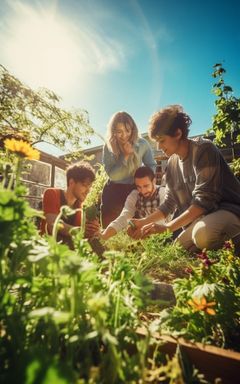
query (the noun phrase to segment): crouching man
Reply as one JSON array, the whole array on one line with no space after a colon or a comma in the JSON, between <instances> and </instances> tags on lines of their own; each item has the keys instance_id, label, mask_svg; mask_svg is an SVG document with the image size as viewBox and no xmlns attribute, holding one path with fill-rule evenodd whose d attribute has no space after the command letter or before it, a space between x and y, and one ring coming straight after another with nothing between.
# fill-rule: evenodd
<instances>
[{"instance_id":1,"label":"crouching man","mask_svg":"<svg viewBox=\"0 0 240 384\"><path fill-rule=\"evenodd\" d=\"M211 141L203 139L193 140L188 138L189 128L192 120L179 105L171 105L154 114L150 120L149 137L157 142L159 148L169 157L166 174L166 191L164 200L156 212L144 219L136 220L135 224L142 232L142 237L157 233L162 233L168 230L172 232L182 229L177 241L186 249L194 252L200 249L219 249L226 240L232 239L235 245L239 245L240 237L240 183L234 175L218 149ZM179 215L164 225L156 224L156 220L162 219L177 208Z\"/></svg>"},{"instance_id":2,"label":"crouching man","mask_svg":"<svg viewBox=\"0 0 240 384\"><path fill-rule=\"evenodd\" d=\"M54 223L60 211L60 208L65 205L77 211L72 215L61 218L63 225L58 231L58 241L61 241L67 244L72 248L72 241L70 233L72 228L81 226L81 208L83 203L86 198L95 179L95 174L93 168L87 162L79 162L68 167L66 171L67 185L66 190L54 188L50 188L45 191L43 198L43 209L45 218L41 223L41 234L47 233L52 234ZM85 234L87 238L93 237L99 230L99 223L97 219L86 224L86 229Z\"/></svg>"},{"instance_id":3,"label":"crouching man","mask_svg":"<svg viewBox=\"0 0 240 384\"><path fill-rule=\"evenodd\" d=\"M164 198L164 187L156 186L156 178L152 169L146 166L141 166L136 171L134 175L135 188L128 196L121 214L113 221L107 227L100 235L100 239L106 240L115 235L122 230L126 228L129 235L134 238L138 238L140 234L140 230L136 227L131 219L135 218L139 219L144 218L157 210Z\"/></svg>"}]
</instances>

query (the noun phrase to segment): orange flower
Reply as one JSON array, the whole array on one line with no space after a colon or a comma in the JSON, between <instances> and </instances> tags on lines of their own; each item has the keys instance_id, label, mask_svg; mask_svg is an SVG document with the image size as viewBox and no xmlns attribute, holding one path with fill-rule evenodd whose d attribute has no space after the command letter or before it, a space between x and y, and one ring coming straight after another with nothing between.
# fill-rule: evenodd
<instances>
[{"instance_id":1,"label":"orange flower","mask_svg":"<svg viewBox=\"0 0 240 384\"><path fill-rule=\"evenodd\" d=\"M6 149L12 152L21 157L24 157L31 160L38 160L40 157L40 152L37 150L32 148L30 144L27 142L23 140L11 139L7 139L4 141L4 145Z\"/></svg>"},{"instance_id":2,"label":"orange flower","mask_svg":"<svg viewBox=\"0 0 240 384\"><path fill-rule=\"evenodd\" d=\"M216 302L211 302L207 303L206 298L203 296L201 299L197 298L193 298L193 299L188 301L188 304L193 307L193 308L195 312L199 311L203 311L208 314L211 315L215 315L216 313L214 309L209 307L212 307L216 305Z\"/></svg>"}]
</instances>

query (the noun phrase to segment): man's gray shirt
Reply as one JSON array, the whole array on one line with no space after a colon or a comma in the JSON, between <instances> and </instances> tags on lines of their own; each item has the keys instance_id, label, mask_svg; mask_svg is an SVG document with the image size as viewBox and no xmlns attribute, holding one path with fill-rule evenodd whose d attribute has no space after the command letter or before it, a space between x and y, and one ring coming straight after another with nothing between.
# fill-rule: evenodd
<instances>
[{"instance_id":1,"label":"man's gray shirt","mask_svg":"<svg viewBox=\"0 0 240 384\"><path fill-rule=\"evenodd\" d=\"M189 140L189 151L186 159L181 160L179 156L175 154L169 157L166 174L166 187L165 198L159 209L166 215L173 212L177 207L179 215L193 204L201 207L205 209L207 214L220 209L224 209L232 212L240 217L240 183L234 175L218 149L210 140L202 139L197 140Z\"/></svg>"}]
</instances>

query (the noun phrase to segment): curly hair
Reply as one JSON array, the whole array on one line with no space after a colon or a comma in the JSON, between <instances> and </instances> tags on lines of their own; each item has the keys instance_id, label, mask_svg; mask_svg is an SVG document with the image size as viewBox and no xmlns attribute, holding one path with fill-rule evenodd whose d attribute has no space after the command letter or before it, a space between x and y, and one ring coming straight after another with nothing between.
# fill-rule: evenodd
<instances>
[{"instance_id":1,"label":"curly hair","mask_svg":"<svg viewBox=\"0 0 240 384\"><path fill-rule=\"evenodd\" d=\"M116 113L111 117L111 118L108 124L107 129L107 144L110 150L114 153L116 157L119 157L121 150L118 142L115 135L116 129L118 124L123 124L128 132L129 131L131 130L130 144L135 144L139 136L138 131L137 125L136 124L132 117L126 112L121 111Z\"/></svg>"},{"instance_id":2,"label":"curly hair","mask_svg":"<svg viewBox=\"0 0 240 384\"><path fill-rule=\"evenodd\" d=\"M69 184L70 179L72 179L76 182L83 182L87 180L91 182L95 181L95 174L94 170L90 164L86 162L83 161L76 163L69 166L66 171L67 183L68 186Z\"/></svg>"},{"instance_id":3,"label":"curly hair","mask_svg":"<svg viewBox=\"0 0 240 384\"><path fill-rule=\"evenodd\" d=\"M189 131L189 127L192 122L191 118L184 112L182 106L178 105L171 105L167 107L162 109L151 116L149 123L148 134L151 139L156 140L160 136L164 135L175 136L177 130L180 129L182 132L182 137L183 139L187 138Z\"/></svg>"}]
</instances>

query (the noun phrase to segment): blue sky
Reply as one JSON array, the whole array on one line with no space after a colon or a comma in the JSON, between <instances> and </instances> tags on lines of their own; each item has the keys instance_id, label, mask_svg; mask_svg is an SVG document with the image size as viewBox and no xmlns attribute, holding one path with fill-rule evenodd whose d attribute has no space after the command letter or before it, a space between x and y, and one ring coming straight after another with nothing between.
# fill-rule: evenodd
<instances>
[{"instance_id":1,"label":"blue sky","mask_svg":"<svg viewBox=\"0 0 240 384\"><path fill-rule=\"evenodd\" d=\"M88 111L92 127L101 134L105 135L107 122L112 114L120 110L125 110L133 116L141 132L146 132L149 118L155 111L169 104L181 104L193 120L190 135L204 133L211 125L215 98L211 92L214 80L211 76L213 64L222 62L227 71L226 83L232 86L237 97L240 93L240 6L237 0L220 1L210 0L195 1L185 0L180 1L174 0L86 0L22 1L0 0L0 62L23 81L34 88L41 86L50 88L62 97L62 105L68 108L82 108ZM95 137L92 141L92 146L103 143Z\"/></svg>"}]
</instances>

